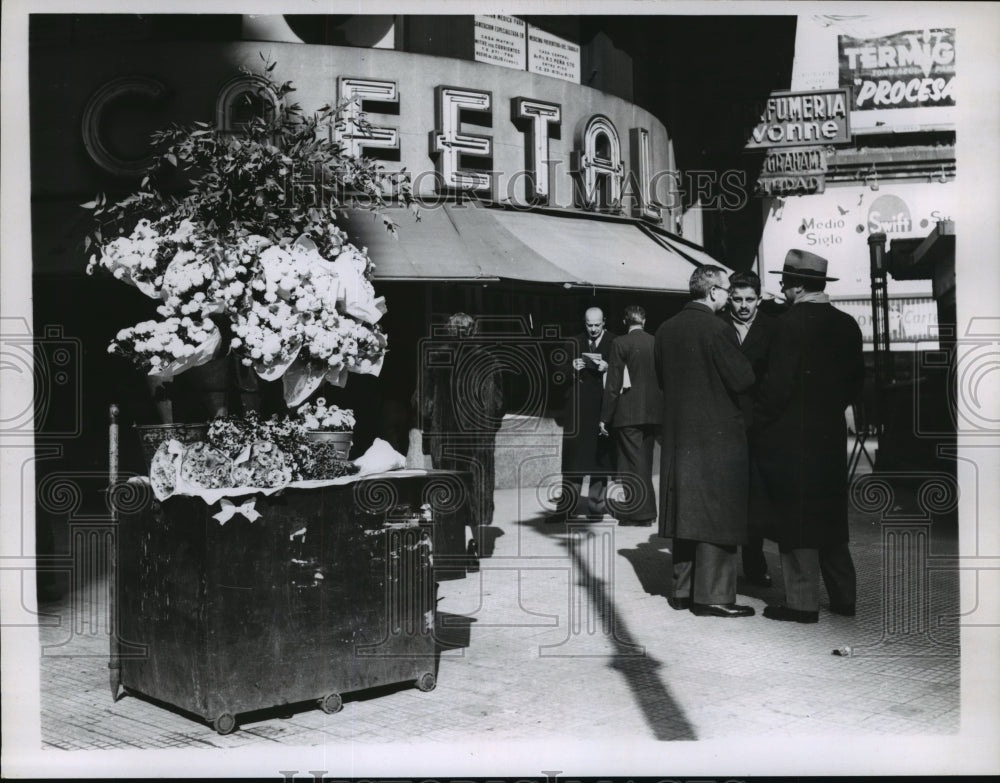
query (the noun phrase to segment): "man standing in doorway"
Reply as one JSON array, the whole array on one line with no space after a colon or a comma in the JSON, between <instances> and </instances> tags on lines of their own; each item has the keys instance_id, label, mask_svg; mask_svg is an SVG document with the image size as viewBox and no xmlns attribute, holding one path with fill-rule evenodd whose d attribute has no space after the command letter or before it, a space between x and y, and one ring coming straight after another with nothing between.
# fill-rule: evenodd
<instances>
[{"instance_id":1,"label":"man standing in doorway","mask_svg":"<svg viewBox=\"0 0 1000 783\"><path fill-rule=\"evenodd\" d=\"M762 476L769 496L778 514L780 551L786 598L785 605L765 607L764 616L774 620L813 623L818 621L820 574L825 584L833 613L854 616L856 600L856 575L848 547L847 466L845 408L859 398L864 376L861 330L853 318L833 307L824 289L828 280L826 259L806 251L793 249L787 252L780 285L792 309L775 320L767 374L758 394L754 423Z\"/></svg>"},{"instance_id":2,"label":"man standing in doorway","mask_svg":"<svg viewBox=\"0 0 1000 783\"><path fill-rule=\"evenodd\" d=\"M658 515L652 479L653 454L656 431L662 419L662 394L657 380L654 361L654 338L644 331L646 316L644 307L633 305L625 308L623 323L629 332L613 341L600 421L601 435L608 435L608 426L613 427L616 446L616 472L625 488L625 499L613 505L621 507L616 514L619 525L649 526Z\"/></svg>"},{"instance_id":3,"label":"man standing in doorway","mask_svg":"<svg viewBox=\"0 0 1000 783\"><path fill-rule=\"evenodd\" d=\"M759 309L761 293L761 281L753 271L732 274L729 279L731 289L728 305L722 312L722 317L734 327L742 351L751 363L756 380L755 387L740 396L740 406L751 437L748 444L750 473L748 512L748 542L740 548L744 578L748 583L763 587L770 587L772 582L763 550L764 533L772 521L759 473L752 434L752 421L755 391L764 376L773 318Z\"/></svg>"},{"instance_id":4,"label":"man standing in doorway","mask_svg":"<svg viewBox=\"0 0 1000 783\"><path fill-rule=\"evenodd\" d=\"M748 474L748 454L745 426L737 397L754 386L753 368L739 348L734 330L715 315L726 305L730 288L726 269L707 264L695 270L688 282L693 301L657 329L654 345L656 371L663 393L663 443L661 459L660 536L673 538L673 583L669 603L675 609L688 609L696 615L731 618L753 616L754 608L735 604L737 581L736 548L746 541Z\"/></svg>"},{"instance_id":5,"label":"man standing in doorway","mask_svg":"<svg viewBox=\"0 0 1000 783\"><path fill-rule=\"evenodd\" d=\"M606 330L604 313L599 307L591 307L585 311L585 332L572 337L573 349L572 370L567 384L565 408L570 414L565 422L562 449L562 490L554 512L546 521L555 523L564 522L573 514L582 490L583 477L588 475L590 479L586 517L596 519L602 518L606 508L606 490L612 468L612 445L609 438L600 434L599 426L605 379L608 368L612 342L616 335Z\"/></svg>"}]
</instances>

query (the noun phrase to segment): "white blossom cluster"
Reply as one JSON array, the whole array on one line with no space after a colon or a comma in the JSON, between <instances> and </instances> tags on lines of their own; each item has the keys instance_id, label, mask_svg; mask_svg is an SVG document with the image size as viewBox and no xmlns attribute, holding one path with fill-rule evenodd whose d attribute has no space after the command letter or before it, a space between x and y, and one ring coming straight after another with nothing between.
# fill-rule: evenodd
<instances>
[{"instance_id":1,"label":"white blossom cluster","mask_svg":"<svg viewBox=\"0 0 1000 783\"><path fill-rule=\"evenodd\" d=\"M187 233L189 221L183 221L176 231L170 231L166 221L151 222L147 219L140 219L130 235L113 239L102 247L100 257L94 255L90 257L86 271L91 275L99 267L106 269L118 280L137 287L150 297L159 296L165 270L173 258L175 248Z\"/></svg>"},{"instance_id":2,"label":"white blossom cluster","mask_svg":"<svg viewBox=\"0 0 1000 783\"><path fill-rule=\"evenodd\" d=\"M119 331L108 349L109 353L124 355L132 359L138 366L149 369L150 375L161 375L179 366L194 366L202 362L203 355L207 354L206 362L218 347L220 339L218 328L209 318L196 320L185 316L169 318L163 321L146 321Z\"/></svg>"},{"instance_id":3,"label":"white blossom cluster","mask_svg":"<svg viewBox=\"0 0 1000 783\"><path fill-rule=\"evenodd\" d=\"M335 405L327 406L325 397L317 397L315 404L305 403L295 411L302 418L305 425L309 430L344 431L353 430L356 424L353 409L343 409Z\"/></svg>"}]
</instances>

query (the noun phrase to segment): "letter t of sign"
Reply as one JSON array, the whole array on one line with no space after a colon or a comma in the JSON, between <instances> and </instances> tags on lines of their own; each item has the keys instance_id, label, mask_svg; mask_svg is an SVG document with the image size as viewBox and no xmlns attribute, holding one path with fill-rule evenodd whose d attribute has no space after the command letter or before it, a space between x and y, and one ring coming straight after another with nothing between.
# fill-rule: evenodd
<instances>
[{"instance_id":1,"label":"letter t of sign","mask_svg":"<svg viewBox=\"0 0 1000 783\"><path fill-rule=\"evenodd\" d=\"M550 125L559 126L561 122L561 105L516 96L511 102L512 117L516 120L530 120L529 141L525 146L526 154L526 167L530 174L530 178L526 183L526 198L530 201L541 201L547 203L550 197L549 168L549 151Z\"/></svg>"},{"instance_id":2,"label":"letter t of sign","mask_svg":"<svg viewBox=\"0 0 1000 783\"><path fill-rule=\"evenodd\" d=\"M486 172L461 169L460 155L488 158L492 156L492 136L460 133L460 111L473 111L491 115L492 94L487 91L477 91L439 85L435 91L437 129L430 132L430 155L436 158L436 167L442 189L482 192L490 193L491 187L491 176Z\"/></svg>"}]
</instances>

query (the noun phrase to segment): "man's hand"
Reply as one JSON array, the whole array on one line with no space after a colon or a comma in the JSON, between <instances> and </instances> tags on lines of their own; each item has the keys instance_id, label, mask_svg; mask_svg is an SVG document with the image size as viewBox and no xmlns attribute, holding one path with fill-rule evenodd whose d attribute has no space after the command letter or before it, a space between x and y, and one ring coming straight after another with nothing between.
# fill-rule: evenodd
<instances>
[{"instance_id":1,"label":"man's hand","mask_svg":"<svg viewBox=\"0 0 1000 783\"><path fill-rule=\"evenodd\" d=\"M597 363L597 370L602 373L606 372L609 366L608 362L602 359Z\"/></svg>"},{"instance_id":2,"label":"man's hand","mask_svg":"<svg viewBox=\"0 0 1000 783\"><path fill-rule=\"evenodd\" d=\"M574 369L578 371L584 369L585 365L585 360L581 358L577 358L573 360L573 365Z\"/></svg>"},{"instance_id":3,"label":"man's hand","mask_svg":"<svg viewBox=\"0 0 1000 783\"><path fill-rule=\"evenodd\" d=\"M605 436L609 436L609 433L604 422L599 422L599 431L600 435Z\"/></svg>"}]
</instances>

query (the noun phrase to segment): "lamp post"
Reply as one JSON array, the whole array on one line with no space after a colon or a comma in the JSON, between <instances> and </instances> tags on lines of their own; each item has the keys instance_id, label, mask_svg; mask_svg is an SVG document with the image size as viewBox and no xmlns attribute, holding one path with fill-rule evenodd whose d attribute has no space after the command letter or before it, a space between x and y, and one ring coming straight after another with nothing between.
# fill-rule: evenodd
<instances>
[{"instance_id":1,"label":"lamp post","mask_svg":"<svg viewBox=\"0 0 1000 783\"><path fill-rule=\"evenodd\" d=\"M885 388L894 381L894 368L890 351L890 336L887 285L887 270L885 245L887 236L883 233L873 233L869 237L871 291L874 361L878 414L875 419L878 434L882 436L885 426Z\"/></svg>"}]
</instances>

